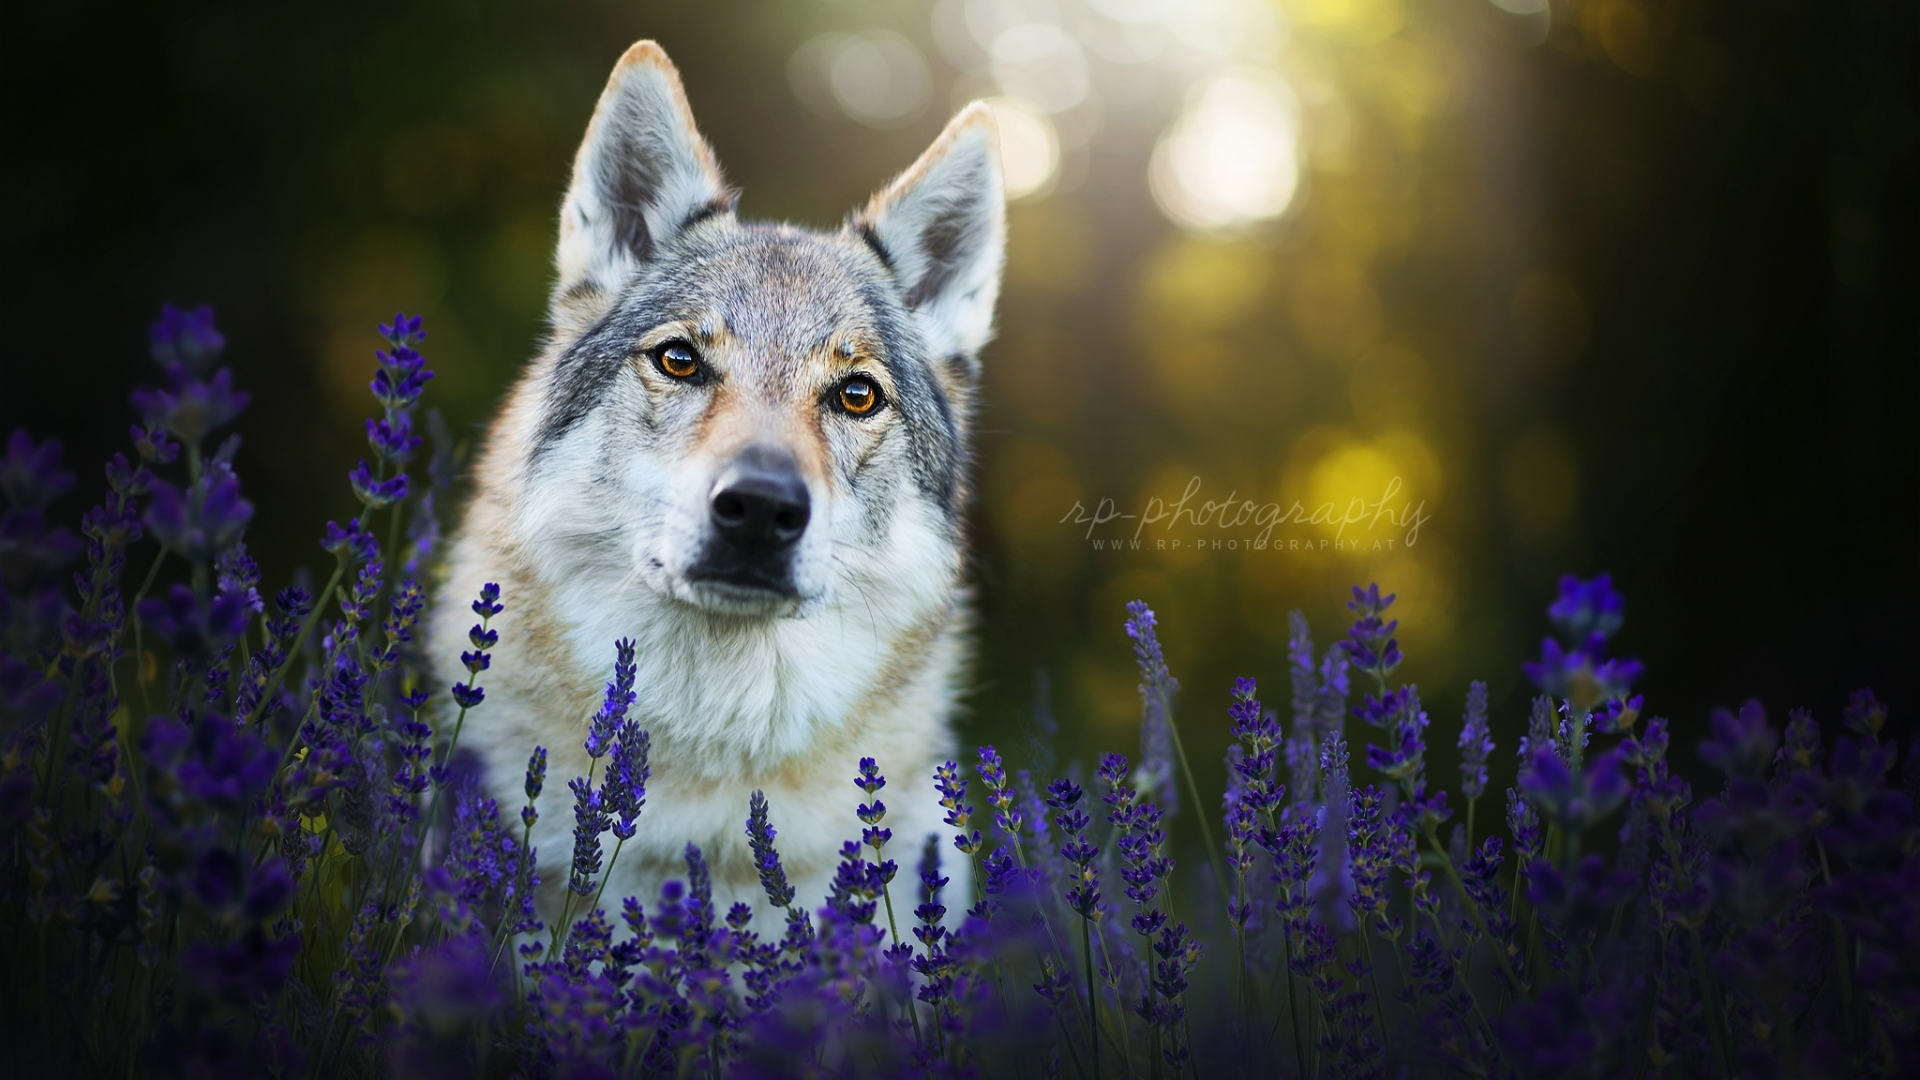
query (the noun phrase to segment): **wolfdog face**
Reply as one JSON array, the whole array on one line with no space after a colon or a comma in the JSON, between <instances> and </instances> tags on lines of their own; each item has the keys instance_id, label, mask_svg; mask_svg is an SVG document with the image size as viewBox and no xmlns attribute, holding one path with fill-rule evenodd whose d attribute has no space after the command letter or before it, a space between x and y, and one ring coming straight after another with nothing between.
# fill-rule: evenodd
<instances>
[{"instance_id":1,"label":"wolfdog face","mask_svg":"<svg viewBox=\"0 0 1920 1080\"><path fill-rule=\"evenodd\" d=\"M479 450L474 496L456 533L428 633L442 676L462 679L470 596L497 581L506 596L484 710L464 729L502 806L517 801L529 749L547 747L556 777L592 775L582 741L619 638L634 641L639 693L631 717L652 734L649 825L626 846L612 894L642 893L675 868L689 840L708 853L718 890L755 889L756 871L741 830L749 791L766 791L795 882L816 901L825 895L853 804L847 780L860 757L878 757L891 777L889 825L910 838L938 829L942 814L929 774L954 751L949 723L965 673L970 609L963 576L969 421L1003 260L1004 208L994 123L984 105L964 109L917 162L832 232L741 222L709 146L695 129L678 76L657 45L642 41L620 59L588 127L561 211L550 340L515 385ZM566 814L548 812L532 830L546 877L558 881L569 844Z\"/></svg>"},{"instance_id":2,"label":"wolfdog face","mask_svg":"<svg viewBox=\"0 0 1920 1080\"><path fill-rule=\"evenodd\" d=\"M590 125L562 211L553 317L559 354L542 385L522 479L537 496L529 519L554 535L591 541L554 546L676 605L726 619L781 619L950 593L959 571L970 409L980 348L989 336L1002 256L1003 203L991 116L981 105L963 112L917 164L833 233L740 222L709 147L695 129L677 76L658 47L642 42L621 59Z\"/></svg>"}]
</instances>

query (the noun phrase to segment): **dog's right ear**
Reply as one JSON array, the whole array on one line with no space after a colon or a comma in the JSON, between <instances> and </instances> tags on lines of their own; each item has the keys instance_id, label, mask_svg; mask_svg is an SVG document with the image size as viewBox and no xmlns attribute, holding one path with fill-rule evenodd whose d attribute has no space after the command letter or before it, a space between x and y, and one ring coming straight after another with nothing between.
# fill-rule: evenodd
<instances>
[{"instance_id":1,"label":"dog's right ear","mask_svg":"<svg viewBox=\"0 0 1920 1080\"><path fill-rule=\"evenodd\" d=\"M642 40L629 48L617 64L598 103L575 161L570 188L562 206L556 261L558 277L550 306L555 335L563 340L578 336L602 315L634 271L683 228L714 212L731 212L736 196L726 185L711 148L697 130L677 71L657 43Z\"/></svg>"}]
</instances>

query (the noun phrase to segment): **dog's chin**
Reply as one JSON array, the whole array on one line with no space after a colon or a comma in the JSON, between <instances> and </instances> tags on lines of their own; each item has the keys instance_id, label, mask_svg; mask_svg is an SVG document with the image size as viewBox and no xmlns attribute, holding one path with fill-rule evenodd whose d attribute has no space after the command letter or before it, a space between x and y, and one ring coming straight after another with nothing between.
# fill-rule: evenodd
<instances>
[{"instance_id":1,"label":"dog's chin","mask_svg":"<svg viewBox=\"0 0 1920 1080\"><path fill-rule=\"evenodd\" d=\"M724 574L708 572L688 576L682 579L672 591L675 598L689 605L711 613L740 617L776 618L797 613L804 599L790 582L774 581L758 575L735 573Z\"/></svg>"}]
</instances>

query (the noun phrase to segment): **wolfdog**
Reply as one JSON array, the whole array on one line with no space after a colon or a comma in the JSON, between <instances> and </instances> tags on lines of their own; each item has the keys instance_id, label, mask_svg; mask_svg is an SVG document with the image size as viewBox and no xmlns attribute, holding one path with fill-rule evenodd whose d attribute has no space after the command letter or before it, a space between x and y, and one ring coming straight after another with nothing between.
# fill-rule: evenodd
<instances>
[{"instance_id":1,"label":"wolfdog","mask_svg":"<svg viewBox=\"0 0 1920 1080\"><path fill-rule=\"evenodd\" d=\"M477 749L503 813L523 801L522 776L535 743L549 749L552 774L534 832L547 910L564 886L572 845L565 779L589 773L583 742L622 637L637 644L637 719L650 733L652 778L637 835L623 844L605 893L649 900L664 879L682 874L689 841L707 854L719 909L760 895L744 830L750 792L764 789L799 905L816 906L826 897L842 841L857 834L857 759L871 755L886 774L890 854L907 867L943 819L930 772L955 752L950 722L968 665L971 600L964 576L970 421L999 287L1006 225L996 126L985 104L964 108L917 161L832 232L741 221L710 146L696 129L678 73L656 43L640 41L619 59L589 123L560 212L550 338L517 380L477 449L474 495L457 530L431 619L429 646L443 681L467 677L458 660L473 620L467 604L485 582L499 583L505 604L484 703L468 717L461 744ZM949 898L970 895L969 874L948 848Z\"/></svg>"}]
</instances>

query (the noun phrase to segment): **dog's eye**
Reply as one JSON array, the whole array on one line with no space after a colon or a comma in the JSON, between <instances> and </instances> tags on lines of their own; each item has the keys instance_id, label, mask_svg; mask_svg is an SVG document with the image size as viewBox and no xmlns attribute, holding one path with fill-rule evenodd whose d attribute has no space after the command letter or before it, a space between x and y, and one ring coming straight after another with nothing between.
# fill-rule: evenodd
<instances>
[{"instance_id":1,"label":"dog's eye","mask_svg":"<svg viewBox=\"0 0 1920 1080\"><path fill-rule=\"evenodd\" d=\"M883 402L880 388L867 376L854 376L841 385L837 394L837 400L841 409L850 414L858 416L871 413Z\"/></svg>"},{"instance_id":2,"label":"dog's eye","mask_svg":"<svg viewBox=\"0 0 1920 1080\"><path fill-rule=\"evenodd\" d=\"M692 379L701 373L701 365L692 347L684 341L671 341L655 349L654 358L659 369L670 377L682 380Z\"/></svg>"}]
</instances>

